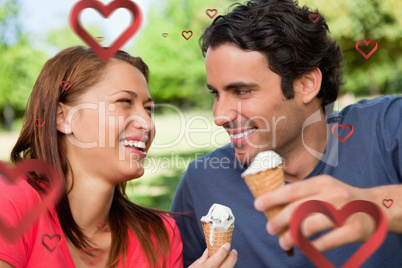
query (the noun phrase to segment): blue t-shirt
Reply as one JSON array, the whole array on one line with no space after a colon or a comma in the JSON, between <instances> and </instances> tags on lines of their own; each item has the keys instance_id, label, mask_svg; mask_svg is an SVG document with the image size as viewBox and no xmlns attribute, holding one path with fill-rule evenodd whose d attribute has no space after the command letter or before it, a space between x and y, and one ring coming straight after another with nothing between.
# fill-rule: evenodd
<instances>
[{"instance_id":1,"label":"blue t-shirt","mask_svg":"<svg viewBox=\"0 0 402 268\"><path fill-rule=\"evenodd\" d=\"M175 217L182 235L184 263L185 268L201 256L206 247L203 231L199 219L206 214L213 203L223 204L231 208L235 217L235 225L232 241L232 245L239 253L236 267L314 267L316 266L295 247L295 256L289 258L278 244L278 238L267 233L266 228L267 220L263 213L256 211L253 206L254 198L240 175L246 169L235 158L233 145L228 144L192 162L178 187L171 209L176 212L187 212L189 217ZM328 174L350 185L363 188L402 183L402 96L387 96L370 100L365 100L347 107L340 112L327 115L328 127L330 132L326 148L314 170L306 178L322 174ZM402 267L402 234L388 233L386 239L379 249L364 263L362 267ZM354 243L323 253L336 267L341 267L362 244ZM353 133L342 143L331 133L332 127L337 124L344 125L349 124L353 127ZM339 133L340 138L344 138L351 130L347 127L335 129L335 133ZM310 120L312 124L316 120Z\"/></svg>"}]
</instances>

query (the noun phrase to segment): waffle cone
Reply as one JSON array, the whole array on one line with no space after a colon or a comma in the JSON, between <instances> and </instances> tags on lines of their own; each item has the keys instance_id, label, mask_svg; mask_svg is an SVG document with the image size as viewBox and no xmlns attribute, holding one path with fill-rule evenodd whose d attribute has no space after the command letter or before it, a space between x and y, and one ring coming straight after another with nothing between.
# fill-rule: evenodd
<instances>
[{"instance_id":1,"label":"waffle cone","mask_svg":"<svg viewBox=\"0 0 402 268\"><path fill-rule=\"evenodd\" d=\"M244 179L248 187L252 193L255 198L257 198L262 195L269 192L273 191L284 186L285 185L284 178L284 172L282 167L277 167L275 168L266 170L260 172L256 174L251 174L245 177ZM271 209L264 212L264 213L268 220L272 218L276 215L282 210L284 206L277 206ZM279 237L283 235L287 230L285 230L278 234Z\"/></svg>"},{"instance_id":2,"label":"waffle cone","mask_svg":"<svg viewBox=\"0 0 402 268\"><path fill-rule=\"evenodd\" d=\"M214 232L213 237L213 245L210 244L210 235L212 228L212 223L202 222L202 225L207 245L208 249L208 255L211 256L216 253L221 246L227 243L231 243L234 226L234 224L231 225L227 231L226 232L224 228L216 228L212 231Z\"/></svg>"}]
</instances>

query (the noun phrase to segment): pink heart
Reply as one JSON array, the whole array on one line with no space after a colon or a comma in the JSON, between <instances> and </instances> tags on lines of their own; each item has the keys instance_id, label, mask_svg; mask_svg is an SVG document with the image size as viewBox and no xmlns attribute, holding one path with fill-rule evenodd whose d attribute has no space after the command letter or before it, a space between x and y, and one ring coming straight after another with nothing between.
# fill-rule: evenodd
<instances>
[{"instance_id":1,"label":"pink heart","mask_svg":"<svg viewBox=\"0 0 402 268\"><path fill-rule=\"evenodd\" d=\"M313 23L317 22L320 18L320 15L318 14L311 14L310 13L309 18Z\"/></svg>"},{"instance_id":2,"label":"pink heart","mask_svg":"<svg viewBox=\"0 0 402 268\"><path fill-rule=\"evenodd\" d=\"M84 262L90 266L94 266L100 262L103 258L106 252L104 250L95 248L84 248L79 251L79 256Z\"/></svg>"},{"instance_id":3,"label":"pink heart","mask_svg":"<svg viewBox=\"0 0 402 268\"><path fill-rule=\"evenodd\" d=\"M376 229L370 238L350 257L342 267L345 268L360 267L380 246L384 240L387 233L387 219L383 211L378 206L371 202L363 200L356 200L349 203L339 210L327 202L316 200L310 200L301 204L294 212L291 219L290 230L292 238L296 246L318 267L335 268L335 267L322 253L318 251L304 235L301 230L301 225L305 218L312 213L321 213L325 215L330 219L335 222L337 226L341 226L350 215L360 212L366 213L372 217L376 224Z\"/></svg>"},{"instance_id":4,"label":"pink heart","mask_svg":"<svg viewBox=\"0 0 402 268\"><path fill-rule=\"evenodd\" d=\"M393 199L383 199L382 203L386 208L390 208L393 204L394 203Z\"/></svg>"},{"instance_id":5,"label":"pink heart","mask_svg":"<svg viewBox=\"0 0 402 268\"><path fill-rule=\"evenodd\" d=\"M72 82L70 81L62 81L60 84L61 87L66 91L72 86Z\"/></svg>"},{"instance_id":6,"label":"pink heart","mask_svg":"<svg viewBox=\"0 0 402 268\"><path fill-rule=\"evenodd\" d=\"M139 7L137 4L131 1L123 0L115 0L105 7L102 2L95 0L80 0L72 9L69 20L72 28L94 51L102 60L106 62L138 31L142 22L142 18L143 16ZM87 8L92 8L97 10L103 17L108 18L112 12L119 8L124 8L131 12L134 18L131 24L117 39L109 48L103 48L94 40L82 26L78 20L80 13Z\"/></svg>"},{"instance_id":7,"label":"pink heart","mask_svg":"<svg viewBox=\"0 0 402 268\"><path fill-rule=\"evenodd\" d=\"M6 225L0 219L0 233L12 243L16 240L36 221L40 214L44 213L50 206L56 204L60 196L64 191L64 181L61 174L54 169L51 165L41 160L33 159L20 162L15 168L8 168L4 163L0 161L0 174L2 174L1 178L13 184L17 179L25 179L24 173L30 172L32 171L41 173L47 176L50 182L51 189L49 193L42 196L42 202L40 203L25 215L22 215L21 222L16 226L11 227Z\"/></svg>"},{"instance_id":8,"label":"pink heart","mask_svg":"<svg viewBox=\"0 0 402 268\"><path fill-rule=\"evenodd\" d=\"M188 40L192 37L193 33L192 31L184 31L183 30L182 35L186 40ZM190 33L190 36L188 37L185 36L185 32L186 34Z\"/></svg>"},{"instance_id":9,"label":"pink heart","mask_svg":"<svg viewBox=\"0 0 402 268\"><path fill-rule=\"evenodd\" d=\"M208 9L207 8L206 13L211 19L215 17L217 15L218 11L215 9ZM212 15L210 14L215 13Z\"/></svg>"},{"instance_id":10,"label":"pink heart","mask_svg":"<svg viewBox=\"0 0 402 268\"><path fill-rule=\"evenodd\" d=\"M378 46L377 42L373 40L369 40L367 43L365 40L359 40L356 44L356 48L363 57L367 59L377 50ZM366 55L359 47L359 43L360 44L363 43L367 46L371 43L375 44L374 48Z\"/></svg>"},{"instance_id":11,"label":"pink heart","mask_svg":"<svg viewBox=\"0 0 402 268\"><path fill-rule=\"evenodd\" d=\"M42 237L42 243L45 248L51 253L61 244L61 236L58 234L54 234L51 238L48 234L44 234ZM45 238L49 238L50 240L54 240L52 239L56 238L59 240L55 243L53 243L53 247L51 247L45 242Z\"/></svg>"},{"instance_id":12,"label":"pink heart","mask_svg":"<svg viewBox=\"0 0 402 268\"><path fill-rule=\"evenodd\" d=\"M109 225L105 222L98 222L96 226L97 226L98 230L103 231L105 231L108 226Z\"/></svg>"},{"instance_id":13,"label":"pink heart","mask_svg":"<svg viewBox=\"0 0 402 268\"><path fill-rule=\"evenodd\" d=\"M352 135L354 130L352 125L348 124L345 124L343 127L341 124L337 124L332 127L332 131L333 135L337 137L339 141L341 141L343 143ZM335 131L335 130L337 127L341 128L343 131L345 127L349 127L351 130L343 139L341 138L340 137Z\"/></svg>"},{"instance_id":14,"label":"pink heart","mask_svg":"<svg viewBox=\"0 0 402 268\"><path fill-rule=\"evenodd\" d=\"M38 128L40 128L45 124L45 120L43 119L36 119L35 118L34 123Z\"/></svg>"}]
</instances>

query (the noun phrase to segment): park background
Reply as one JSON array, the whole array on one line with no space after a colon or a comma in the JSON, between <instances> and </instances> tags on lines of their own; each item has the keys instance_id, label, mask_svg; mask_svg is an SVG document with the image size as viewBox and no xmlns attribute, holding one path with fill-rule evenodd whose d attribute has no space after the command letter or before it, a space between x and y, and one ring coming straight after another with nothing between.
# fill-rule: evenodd
<instances>
[{"instance_id":1,"label":"park background","mask_svg":"<svg viewBox=\"0 0 402 268\"><path fill-rule=\"evenodd\" d=\"M128 193L131 200L139 204L160 209L169 209L174 192L189 162L212 150L229 142L228 135L214 124L211 110L213 99L206 87L204 60L197 42L204 29L213 21L206 13L206 9L216 9L219 15L225 14L232 3L245 1L217 0L137 0L144 13L144 22L136 36L122 48L132 54L141 56L149 66L151 71L149 88L152 96L157 104L154 117L157 133L146 162L146 172L144 176L129 183ZM72 6L79 1L67 0L60 1L44 0L0 0L0 160L9 162L9 154L18 136L27 100L37 77L45 61L66 47L84 44L69 27L68 18ZM337 40L345 55L345 84L341 90L341 97L335 104L335 109L339 110L361 98L372 98L383 94L402 94L402 0L299 0L300 6L305 4L324 15L330 28L331 36ZM129 14L120 9L108 19L103 19L95 10L86 10L81 17L82 23L94 37L103 36L102 45L108 46L129 25ZM376 40L379 49L366 60L355 48L357 40ZM367 54L375 45L360 45L361 50ZM182 31L193 31L193 36L187 40L182 36ZM103 0L105 4L112 1Z\"/></svg>"}]
</instances>

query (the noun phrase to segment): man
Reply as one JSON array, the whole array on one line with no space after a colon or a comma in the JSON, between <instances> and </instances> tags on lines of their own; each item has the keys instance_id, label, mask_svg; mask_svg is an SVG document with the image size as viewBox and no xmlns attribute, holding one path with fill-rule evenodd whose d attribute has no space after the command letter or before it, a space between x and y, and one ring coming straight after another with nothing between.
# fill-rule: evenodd
<instances>
[{"instance_id":1,"label":"man","mask_svg":"<svg viewBox=\"0 0 402 268\"><path fill-rule=\"evenodd\" d=\"M236 219L232 243L232 247L238 251L238 262L236 267L314 267L313 263L296 248L294 257L288 257L284 251L294 246L289 230L278 240L277 234L289 226L293 211L302 203L308 200L323 200L339 208L354 200L367 200L381 207L388 221L388 233L383 245L365 262L363 267L402 267L402 123L402 97L388 96L358 103L347 107L339 113L331 112L331 104L336 100L342 81L342 53L336 42L328 37L328 27L323 16L313 23L308 17L312 12L305 7L301 8L290 0L253 0L244 5L238 5L227 15L218 17L201 37L201 44L205 57L208 87L214 96L213 110L216 124L225 128L230 136L231 144L222 147L191 163L179 186L172 205L172 211L188 213L189 218L177 218L184 245L184 264L188 265L201 255L206 246L200 220L213 203L220 203L231 208ZM322 233L333 225L324 215L309 216L305 221L303 227L304 234L312 239L314 246L323 253L336 267L340 267L370 236L376 226L367 214L358 213L351 216L342 226ZM255 200L240 175L258 153L267 150L273 150L285 160L285 180L289 183L284 187ZM281 212L268 222L261 212L279 205L286 205ZM353 133L342 142L330 132L334 128L335 133L353 129ZM382 205L383 199L393 199L393 205L387 208Z\"/></svg>"}]
</instances>

